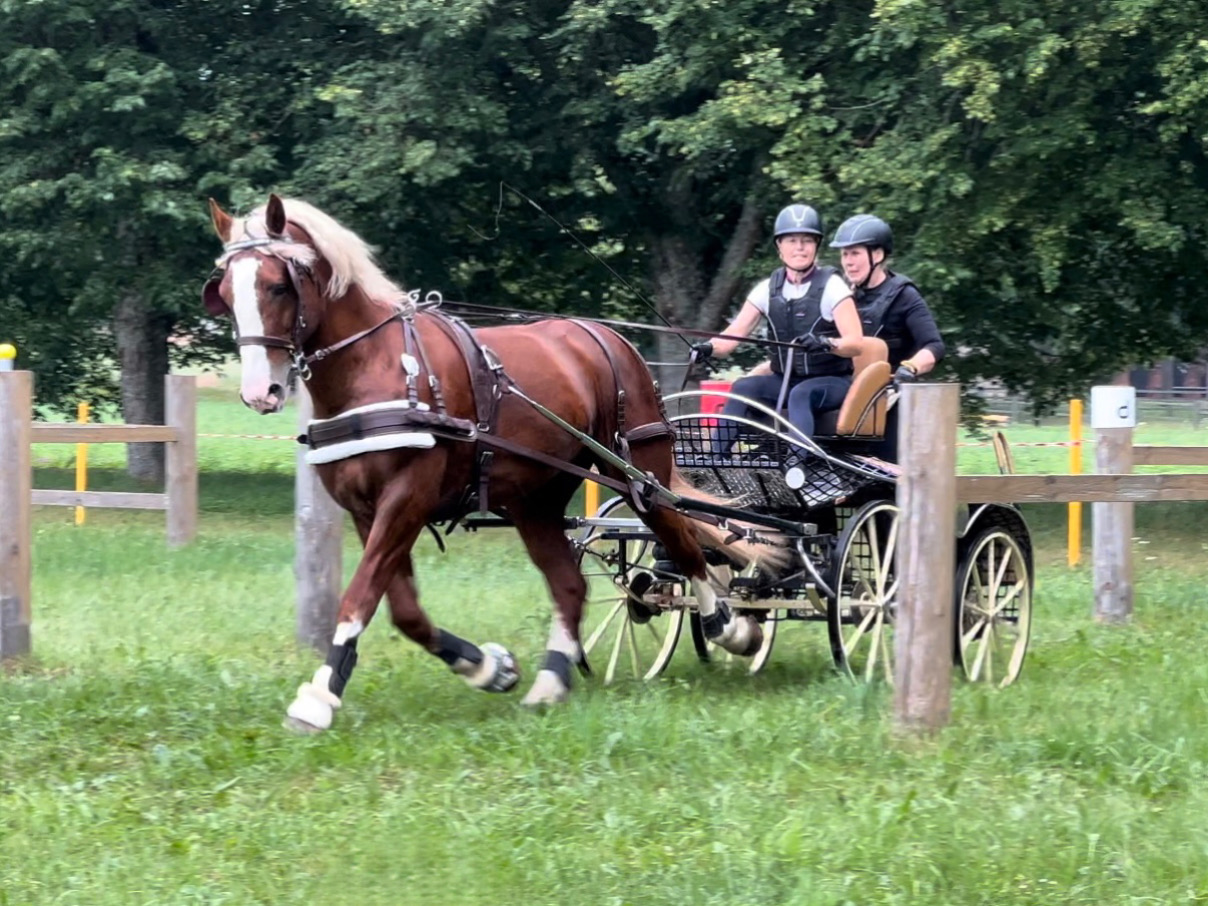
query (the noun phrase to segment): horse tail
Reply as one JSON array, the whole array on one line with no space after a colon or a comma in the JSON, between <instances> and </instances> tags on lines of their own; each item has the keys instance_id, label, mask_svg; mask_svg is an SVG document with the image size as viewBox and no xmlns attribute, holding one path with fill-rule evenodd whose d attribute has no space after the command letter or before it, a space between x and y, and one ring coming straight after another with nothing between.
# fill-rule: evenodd
<instances>
[{"instance_id":1,"label":"horse tail","mask_svg":"<svg viewBox=\"0 0 1208 906\"><path fill-rule=\"evenodd\" d=\"M693 532L699 543L708 548L720 551L733 561L741 565L753 563L763 572L777 573L788 565L792 558L792 551L786 546L783 536L774 531L757 527L739 520L730 520L731 525L746 528L756 528L763 541L734 540L730 529L726 529L688 515ZM669 489L675 494L719 506L736 507L742 503L734 499L708 494L694 488L678 469L673 469Z\"/></svg>"}]
</instances>

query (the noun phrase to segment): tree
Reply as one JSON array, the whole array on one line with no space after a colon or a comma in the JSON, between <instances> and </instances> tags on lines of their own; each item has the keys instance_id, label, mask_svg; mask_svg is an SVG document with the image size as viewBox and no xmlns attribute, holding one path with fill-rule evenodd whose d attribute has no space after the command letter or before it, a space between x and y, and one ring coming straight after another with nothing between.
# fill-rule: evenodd
<instances>
[{"instance_id":1,"label":"tree","mask_svg":"<svg viewBox=\"0 0 1208 906\"><path fill-rule=\"evenodd\" d=\"M520 185L607 254L609 263L645 296L654 295L660 314L681 327L716 327L748 280L748 261L765 247L766 225L786 200L769 170L781 141L826 162L831 119L818 108L824 82L816 73L840 65L842 5L820 4L816 9L752 0L729 4L608 2L491 3L465 0L452 5L421 2L356 4L393 40L387 56L359 61L342 71L323 95L335 104L336 120L316 165L307 165L299 179L332 205L373 211L386 260L411 283L460 284L471 298L484 296L505 305L635 314L635 302L565 237L560 237L517 198L504 197L502 237L495 238L492 209L501 179ZM685 359L685 345L664 336L658 359ZM794 58L768 48L770 42L797 49ZM779 136L786 120L796 117L792 138ZM821 168L814 189L829 194Z\"/></svg>"},{"instance_id":2,"label":"tree","mask_svg":"<svg viewBox=\"0 0 1208 906\"><path fill-rule=\"evenodd\" d=\"M337 108L336 133L348 141L347 196L401 221L383 225L404 267L428 280L457 279L510 305L552 296L551 306L607 309L612 287L569 264L565 253L538 252L549 239L509 216L506 237L489 250L475 235L500 177L534 188L565 221L585 225L668 318L683 326L717 327L748 281L772 264L762 225L788 200L810 201L833 222L872 209L895 224L903 267L923 285L953 346L952 371L968 382L998 376L1044 405L1134 361L1202 346L1206 313L1195 301L1205 229L1197 192L1204 183L1205 56L1183 7L1146 0L1088 0L1060 8L1038 3L795 2L706 4L689 0L513 3L462 0L452 6L422 2L356 4L396 41L386 55L345 69L328 90ZM664 360L684 351L672 341L659 350ZM417 236L414 224L437 225L433 235Z\"/></svg>"},{"instance_id":3,"label":"tree","mask_svg":"<svg viewBox=\"0 0 1208 906\"><path fill-rule=\"evenodd\" d=\"M322 119L324 107L310 91L312 73L351 54L362 32L336 3L241 2L162 4L144 0L48 0L39 4L3 0L4 29L0 38L0 158L0 259L8 306L38 307L26 321L39 327L23 339L33 363L39 366L40 399L63 404L76 392L105 397L109 384L99 363L117 362L121 375L121 409L127 422L163 422L163 379L171 360L207 362L230 349L223 330L205 319L196 294L216 251L205 243L205 194L244 198L292 169L296 150ZM140 478L162 479L162 446L130 445L129 470ZM63 379L64 363L88 359L91 367ZM172 335L188 341L170 346Z\"/></svg>"},{"instance_id":4,"label":"tree","mask_svg":"<svg viewBox=\"0 0 1208 906\"><path fill-rule=\"evenodd\" d=\"M1208 313L1197 297L1208 224L1197 198L1207 179L1203 99L1208 89L1208 66L1181 6L1138 0L1091 0L1059 8L1026 0L1009 3L917 3L883 0L875 6L875 26L851 49L861 68L845 83L843 130L850 138L850 157L837 171L838 190L847 211L874 210L895 224L906 267L928 294L958 355L953 369L965 382L997 376L1042 406L1074 394L1136 361L1169 354L1186 355L1204 344ZM806 175L787 161L783 175L790 184Z\"/></svg>"}]
</instances>

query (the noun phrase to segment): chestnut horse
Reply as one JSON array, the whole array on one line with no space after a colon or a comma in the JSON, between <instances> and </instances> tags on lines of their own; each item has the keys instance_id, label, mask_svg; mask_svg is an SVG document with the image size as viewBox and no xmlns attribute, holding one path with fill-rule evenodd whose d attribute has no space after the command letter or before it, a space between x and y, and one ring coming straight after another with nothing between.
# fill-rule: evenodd
<instances>
[{"instance_id":1,"label":"chestnut horse","mask_svg":"<svg viewBox=\"0 0 1208 906\"><path fill-rule=\"evenodd\" d=\"M668 488L673 474L672 439L650 371L630 342L602 326L567 319L470 331L439 312L423 310L378 268L365 241L311 205L274 196L242 220L210 201L212 222L225 250L203 295L210 313L232 316L239 345L242 401L260 414L280 412L296 375L305 381L314 405L309 454L328 493L352 516L364 553L340 601L337 625L328 657L287 708L287 725L310 732L329 728L357 659L356 643L385 595L395 627L478 689L500 692L514 688L520 676L513 656L499 644L476 645L434 625L419 605L410 550L426 524L459 517L477 502L511 521L547 583L555 607L545 660L523 702L532 705L564 701L569 693L572 663L587 669L579 638L586 584L563 526L564 511L583 478L557 466L590 467L632 489L633 474L645 473ZM666 506L639 504L634 507L689 578L710 637L728 650L750 654L761 642L757 622L731 613L710 586L698 534L710 544L710 528ZM599 451L625 452L638 473L623 471ZM506 444L484 461L485 438Z\"/></svg>"}]
</instances>

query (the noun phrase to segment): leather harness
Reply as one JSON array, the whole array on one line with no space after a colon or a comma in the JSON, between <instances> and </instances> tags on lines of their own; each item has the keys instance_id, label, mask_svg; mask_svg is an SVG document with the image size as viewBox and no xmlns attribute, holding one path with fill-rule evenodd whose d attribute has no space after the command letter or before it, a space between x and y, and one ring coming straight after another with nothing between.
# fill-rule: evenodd
<instances>
[{"instance_id":1,"label":"leather harness","mask_svg":"<svg viewBox=\"0 0 1208 906\"><path fill-rule=\"evenodd\" d=\"M600 474L497 435L499 403L504 393L513 392L528 400L506 373L494 352L481 344L463 320L439 312L424 311L459 350L468 371L476 415L473 420L449 416L440 383L432 369L414 321L417 312L399 314L403 328L406 352L402 362L407 375L409 405L405 408L365 412L329 419L321 426L312 426L297 439L313 450L346 441L405 432L425 431L444 439L477 443L476 474L461 504L462 512L489 510L488 487L495 450L526 458L582 478L590 479L632 497L638 507L651 503L649 486L633 477L627 481ZM617 397L617 428L613 435L612 451L631 465L630 444L674 435L659 396L660 420L625 430L625 397L612 351L596 326L575 320L576 325L588 333L605 354L613 374ZM421 372L427 373L434 409L419 402L417 381Z\"/></svg>"},{"instance_id":2,"label":"leather harness","mask_svg":"<svg viewBox=\"0 0 1208 906\"><path fill-rule=\"evenodd\" d=\"M341 443L398 434L424 432L446 439L477 444L476 477L462 503L462 514L471 510L475 502L480 512L487 512L489 477L495 450L501 450L607 486L630 496L639 512L653 503L657 486L649 472L641 479L632 468L628 482L602 475L496 435L500 399L505 392L512 392L596 450L609 452L631 467L630 444L676 434L666 416L661 394L658 398L660 420L625 430L625 396L613 352L595 324L569 318L595 341L606 357L613 375L617 402L617 425L607 449L519 391L494 352L482 345L463 320L437 311L423 310L458 349L468 371L476 415L473 421L448 415L439 380L431 368L414 321L421 309L414 294L409 305L356 334L308 355L302 350L307 328L300 289L304 280L313 277L308 263L289 255L281 255L299 297L291 336L239 336L236 328L237 346L254 345L284 349L292 358L292 372L305 381L311 379L311 366L398 320L402 325L405 351L401 363L407 377L407 402L377 410L361 411L312 423L298 441L315 450ZM202 297L207 311L216 316L231 314L217 290L227 263L234 253L250 250L273 255L278 245L304 245L286 236L251 237L227 244L216 268L203 288ZM435 409L419 401L418 377L426 371Z\"/></svg>"}]
</instances>

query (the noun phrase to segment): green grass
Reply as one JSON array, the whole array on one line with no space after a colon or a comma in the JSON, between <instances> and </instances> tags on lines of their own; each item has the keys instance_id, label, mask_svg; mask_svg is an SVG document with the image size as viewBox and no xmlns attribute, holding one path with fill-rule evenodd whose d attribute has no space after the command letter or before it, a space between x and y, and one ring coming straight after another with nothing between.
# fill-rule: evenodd
<instances>
[{"instance_id":1,"label":"green grass","mask_svg":"<svg viewBox=\"0 0 1208 906\"><path fill-rule=\"evenodd\" d=\"M160 514L90 510L86 526L74 527L69 508L36 512L34 657L0 678L0 904L480 904L1054 904L1192 903L1208 899L1208 660L1203 603L1205 518L1198 504L1139 506L1136 622L1124 628L1092 623L1090 570L1064 568L1064 506L1027 509L1040 551L1033 644L1021 682L1002 693L957 683L951 727L931 741L894 739L887 691L853 686L831 674L822 626L786 626L767 671L753 679L697 662L686 639L662 681L605 688L580 680L568 706L532 715L510 697L475 693L396 634L381 613L361 645L361 663L331 732L299 739L279 727L284 708L318 659L293 643L292 446L286 442L203 438L202 532L196 545L167 551ZM425 536L415 554L423 603L438 623L475 640L508 643L531 675L544 645L549 612L544 585L510 532L456 533L446 556ZM199 415L202 433L291 433L293 416L261 420L222 396L206 394ZM122 487L120 447L112 447L94 482ZM71 480L51 448L38 471L38 486ZM989 451L962 447L962 468L983 472L971 458ZM348 538L346 578L357 557Z\"/></svg>"}]
</instances>

